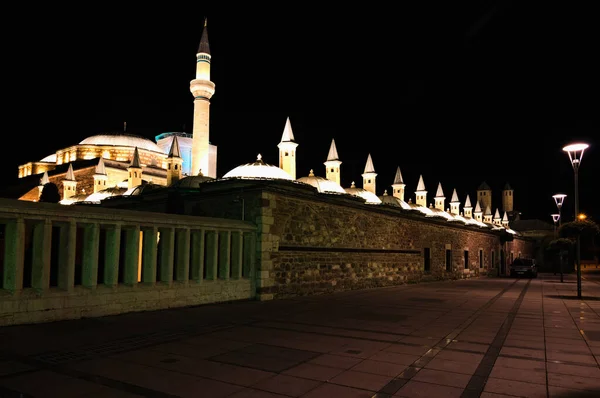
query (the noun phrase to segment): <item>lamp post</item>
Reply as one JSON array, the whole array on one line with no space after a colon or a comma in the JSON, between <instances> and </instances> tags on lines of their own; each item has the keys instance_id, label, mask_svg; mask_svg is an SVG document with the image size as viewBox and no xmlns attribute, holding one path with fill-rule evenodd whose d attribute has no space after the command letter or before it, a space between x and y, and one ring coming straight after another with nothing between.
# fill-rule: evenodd
<instances>
[{"instance_id":1,"label":"lamp post","mask_svg":"<svg viewBox=\"0 0 600 398\"><path fill-rule=\"evenodd\" d=\"M560 218L560 215L558 214L551 214L554 224L554 236L555 240L557 236L557 224Z\"/></svg>"},{"instance_id":2,"label":"lamp post","mask_svg":"<svg viewBox=\"0 0 600 398\"><path fill-rule=\"evenodd\" d=\"M574 171L574 182L575 212L574 216L576 221L579 213L578 192L578 172L584 152L590 145L583 143L575 143L562 147L563 151L567 152ZM576 259L577 281L577 297L581 300L581 275L580 252L580 236L577 234L576 241Z\"/></svg>"},{"instance_id":3,"label":"lamp post","mask_svg":"<svg viewBox=\"0 0 600 398\"><path fill-rule=\"evenodd\" d=\"M564 200L567 195L560 193L553 195L558 211L558 217L555 221L555 239L557 238L556 229L556 223L558 220L558 226L560 229L562 219L561 212ZM561 248L559 251L559 261L560 271L561 283L564 282L563 277L563 252ZM554 219L554 214L553 217Z\"/></svg>"}]
</instances>

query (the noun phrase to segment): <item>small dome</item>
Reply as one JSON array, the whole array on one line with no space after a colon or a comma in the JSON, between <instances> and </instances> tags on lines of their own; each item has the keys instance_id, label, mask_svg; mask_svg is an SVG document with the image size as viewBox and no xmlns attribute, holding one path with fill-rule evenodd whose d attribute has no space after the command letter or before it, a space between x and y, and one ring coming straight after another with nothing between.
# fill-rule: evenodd
<instances>
[{"instance_id":1,"label":"small dome","mask_svg":"<svg viewBox=\"0 0 600 398\"><path fill-rule=\"evenodd\" d=\"M250 163L238 166L224 175L223 178L233 178L256 179L277 179L294 180L292 176L281 168L265 163L262 159L260 153L254 163Z\"/></svg>"},{"instance_id":2,"label":"small dome","mask_svg":"<svg viewBox=\"0 0 600 398\"><path fill-rule=\"evenodd\" d=\"M107 134L102 134L91 136L81 141L79 145L119 146L136 147L147 150L162 153L164 153L158 145L149 139L143 137L121 133L122 134L115 134L105 133Z\"/></svg>"},{"instance_id":3,"label":"small dome","mask_svg":"<svg viewBox=\"0 0 600 398\"><path fill-rule=\"evenodd\" d=\"M378 204L382 203L381 199L373 193L362 188L357 188L353 181L350 188L345 188L346 192L352 195L360 197L366 200L366 203L373 204Z\"/></svg>"},{"instance_id":4,"label":"small dome","mask_svg":"<svg viewBox=\"0 0 600 398\"><path fill-rule=\"evenodd\" d=\"M214 178L208 176L204 176L201 172L199 175L193 176L187 176L176 181L170 185L171 187L184 188L198 188L200 184L209 181L214 181Z\"/></svg>"},{"instance_id":5,"label":"small dome","mask_svg":"<svg viewBox=\"0 0 600 398\"><path fill-rule=\"evenodd\" d=\"M347 194L343 187L335 182L319 176L315 176L312 169L311 169L308 176L297 179L297 181L311 185L317 189L321 193L338 193Z\"/></svg>"}]
</instances>

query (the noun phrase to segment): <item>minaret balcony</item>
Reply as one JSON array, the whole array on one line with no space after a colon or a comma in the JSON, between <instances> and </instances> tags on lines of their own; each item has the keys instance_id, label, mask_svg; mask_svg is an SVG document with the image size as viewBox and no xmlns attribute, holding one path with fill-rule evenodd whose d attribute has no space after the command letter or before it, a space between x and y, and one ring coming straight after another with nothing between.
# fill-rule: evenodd
<instances>
[{"instance_id":1,"label":"minaret balcony","mask_svg":"<svg viewBox=\"0 0 600 398\"><path fill-rule=\"evenodd\" d=\"M195 79L190 82L190 90L195 98L201 97L209 99L211 98L215 91L215 85L213 82L206 80Z\"/></svg>"}]
</instances>

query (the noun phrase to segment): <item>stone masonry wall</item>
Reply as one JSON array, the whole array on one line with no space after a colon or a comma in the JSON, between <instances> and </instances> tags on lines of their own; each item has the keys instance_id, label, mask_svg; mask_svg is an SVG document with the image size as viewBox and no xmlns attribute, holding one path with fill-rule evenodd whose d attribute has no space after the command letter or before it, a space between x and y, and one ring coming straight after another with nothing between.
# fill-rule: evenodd
<instances>
[{"instance_id":1,"label":"stone masonry wall","mask_svg":"<svg viewBox=\"0 0 600 398\"><path fill-rule=\"evenodd\" d=\"M280 298L290 296L391 285L429 280L465 278L486 274L499 264L501 245L499 237L494 233L451 225L447 221L417 218L395 210L382 211L368 205L346 206L320 200L308 200L301 197L263 192L262 215L260 222L261 258L261 281L258 285L258 293L265 298ZM526 255L528 246L526 241L516 240L507 244ZM424 248L429 248L431 255L429 272L424 270ZM451 267L446 271L446 249L451 249ZM495 264L491 264L491 251L495 252ZM465 252L469 253L465 268Z\"/></svg>"}]
</instances>

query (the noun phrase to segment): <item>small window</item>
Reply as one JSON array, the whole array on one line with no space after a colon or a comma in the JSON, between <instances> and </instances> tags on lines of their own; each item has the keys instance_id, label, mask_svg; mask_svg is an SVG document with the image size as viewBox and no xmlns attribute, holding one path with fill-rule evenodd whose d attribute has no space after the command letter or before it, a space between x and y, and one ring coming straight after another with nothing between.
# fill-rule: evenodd
<instances>
[{"instance_id":1,"label":"small window","mask_svg":"<svg viewBox=\"0 0 600 398\"><path fill-rule=\"evenodd\" d=\"M445 256L445 263L446 271L451 271L452 269L452 250L450 249L446 249Z\"/></svg>"},{"instance_id":2,"label":"small window","mask_svg":"<svg viewBox=\"0 0 600 398\"><path fill-rule=\"evenodd\" d=\"M431 259L430 248L424 248L424 271L426 272L430 272L431 264Z\"/></svg>"},{"instance_id":3,"label":"small window","mask_svg":"<svg viewBox=\"0 0 600 398\"><path fill-rule=\"evenodd\" d=\"M479 251L479 268L483 268L483 251L481 248Z\"/></svg>"},{"instance_id":4,"label":"small window","mask_svg":"<svg viewBox=\"0 0 600 398\"><path fill-rule=\"evenodd\" d=\"M465 269L469 269L469 252L470 251L466 250L464 252L464 267Z\"/></svg>"}]
</instances>

